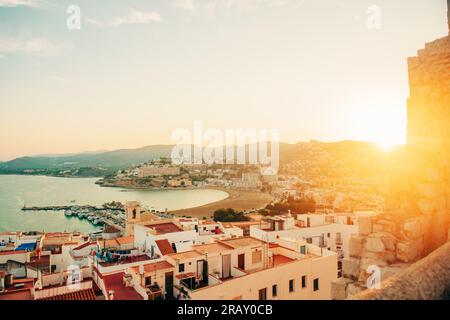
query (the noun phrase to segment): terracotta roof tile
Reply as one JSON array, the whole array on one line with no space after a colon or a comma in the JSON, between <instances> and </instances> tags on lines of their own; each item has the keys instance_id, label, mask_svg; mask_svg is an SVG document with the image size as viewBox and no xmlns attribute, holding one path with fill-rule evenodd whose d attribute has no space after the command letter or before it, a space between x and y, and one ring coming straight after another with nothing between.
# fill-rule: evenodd
<instances>
[{"instance_id":1,"label":"terracotta roof tile","mask_svg":"<svg viewBox=\"0 0 450 320\"><path fill-rule=\"evenodd\" d=\"M91 300L96 300L96 296L93 290L91 289L84 289L86 290L82 290L74 292L67 293L41 299L37 299L40 300L74 300L78 301Z\"/></svg>"},{"instance_id":2,"label":"terracotta roof tile","mask_svg":"<svg viewBox=\"0 0 450 320\"><path fill-rule=\"evenodd\" d=\"M162 240L157 240L155 241L160 251L163 256L165 255L174 253L174 251L172 247L167 239L160 239Z\"/></svg>"}]
</instances>

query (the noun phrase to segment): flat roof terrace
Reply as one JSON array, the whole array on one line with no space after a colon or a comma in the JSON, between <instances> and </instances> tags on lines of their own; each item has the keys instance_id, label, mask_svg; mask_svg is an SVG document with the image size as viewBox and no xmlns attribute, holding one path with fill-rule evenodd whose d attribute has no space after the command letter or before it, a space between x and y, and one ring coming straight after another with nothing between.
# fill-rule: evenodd
<instances>
[{"instance_id":1,"label":"flat roof terrace","mask_svg":"<svg viewBox=\"0 0 450 320\"><path fill-rule=\"evenodd\" d=\"M166 223L152 224L148 224L144 226L146 227L153 230L158 234L165 234L169 233L180 232L184 230L172 222L164 222Z\"/></svg>"},{"instance_id":2,"label":"flat roof terrace","mask_svg":"<svg viewBox=\"0 0 450 320\"><path fill-rule=\"evenodd\" d=\"M251 237L240 237L242 238L238 238L223 240L218 241L218 243L224 244L227 246L234 248L234 249L239 248L251 246L259 246L264 245L264 242L258 239Z\"/></svg>"},{"instance_id":3,"label":"flat roof terrace","mask_svg":"<svg viewBox=\"0 0 450 320\"><path fill-rule=\"evenodd\" d=\"M154 260L152 258L147 255L138 255L136 256L129 256L125 258L115 262L98 262L102 267L106 267L120 265L138 262ZM96 263L97 262L94 262L94 266Z\"/></svg>"}]
</instances>

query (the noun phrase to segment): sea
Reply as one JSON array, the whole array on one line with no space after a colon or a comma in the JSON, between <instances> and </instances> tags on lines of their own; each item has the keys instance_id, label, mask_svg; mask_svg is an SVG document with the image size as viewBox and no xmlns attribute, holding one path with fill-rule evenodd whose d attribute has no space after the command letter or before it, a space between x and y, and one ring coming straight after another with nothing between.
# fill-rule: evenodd
<instances>
[{"instance_id":1,"label":"sea","mask_svg":"<svg viewBox=\"0 0 450 320\"><path fill-rule=\"evenodd\" d=\"M166 210L176 210L190 208L203 205L224 199L229 195L224 191L206 189L168 190L138 190L102 187L95 184L96 178L64 178L41 176L11 175L0 175L0 232L9 231L43 231L47 232L64 231L78 231L87 233L100 229L92 225L89 221L65 216L63 211L22 211L21 209L24 205L29 206L78 205L101 205L107 202L116 201L140 201L142 205L150 209Z\"/></svg>"}]
</instances>

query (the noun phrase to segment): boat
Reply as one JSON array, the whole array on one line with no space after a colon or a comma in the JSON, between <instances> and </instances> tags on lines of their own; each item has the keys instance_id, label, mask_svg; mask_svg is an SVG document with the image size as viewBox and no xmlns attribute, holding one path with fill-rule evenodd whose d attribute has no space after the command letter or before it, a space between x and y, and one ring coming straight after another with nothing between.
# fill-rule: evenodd
<instances>
[{"instance_id":1,"label":"boat","mask_svg":"<svg viewBox=\"0 0 450 320\"><path fill-rule=\"evenodd\" d=\"M87 219L92 222L95 218L93 215L88 215Z\"/></svg>"},{"instance_id":2,"label":"boat","mask_svg":"<svg viewBox=\"0 0 450 320\"><path fill-rule=\"evenodd\" d=\"M86 218L86 214L82 212L81 212L79 213L78 214L78 218L82 219Z\"/></svg>"},{"instance_id":3,"label":"boat","mask_svg":"<svg viewBox=\"0 0 450 320\"><path fill-rule=\"evenodd\" d=\"M70 210L66 210L64 213L65 216L67 217L71 217L73 214L74 213Z\"/></svg>"}]
</instances>

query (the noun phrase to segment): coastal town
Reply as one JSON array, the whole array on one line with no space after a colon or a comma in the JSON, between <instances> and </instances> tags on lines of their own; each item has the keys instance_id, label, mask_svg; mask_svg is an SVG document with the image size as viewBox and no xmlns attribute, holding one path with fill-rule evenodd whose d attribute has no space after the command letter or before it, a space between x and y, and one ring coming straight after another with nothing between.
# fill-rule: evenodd
<instances>
[{"instance_id":1,"label":"coastal town","mask_svg":"<svg viewBox=\"0 0 450 320\"><path fill-rule=\"evenodd\" d=\"M450 0L446 1L448 34L429 43L408 59L409 93L407 105L406 144L385 149L373 143L354 141L279 143L276 168L260 163L215 161L179 162L180 158L168 156L172 145L160 145L71 155L24 157L0 163L1 192L0 215L0 300L45 301L183 301L180 313L190 314L188 302L204 300L253 300L268 308L278 300L450 300L450 132L448 128L450 117ZM158 15L144 15L134 12L133 19L117 19L110 25L90 19L98 28L163 21ZM73 186L59 184L60 180L73 182ZM26 220L30 228L18 228ZM100 190L104 193L97 197L90 194ZM212 197L201 192L217 193ZM135 309L126 309L128 315Z\"/></svg>"},{"instance_id":2,"label":"coastal town","mask_svg":"<svg viewBox=\"0 0 450 320\"><path fill-rule=\"evenodd\" d=\"M224 222L191 218L180 218L164 219L144 210L138 202L129 202L124 205L126 223L124 232L109 225L99 234L83 234L75 232L6 232L1 234L1 299L120 299L152 300L162 299L331 299L331 286L342 274L342 259L349 256L349 239L352 234L358 235L359 220L373 216L373 212L365 212L305 215L298 219L290 213L258 220Z\"/></svg>"}]
</instances>

